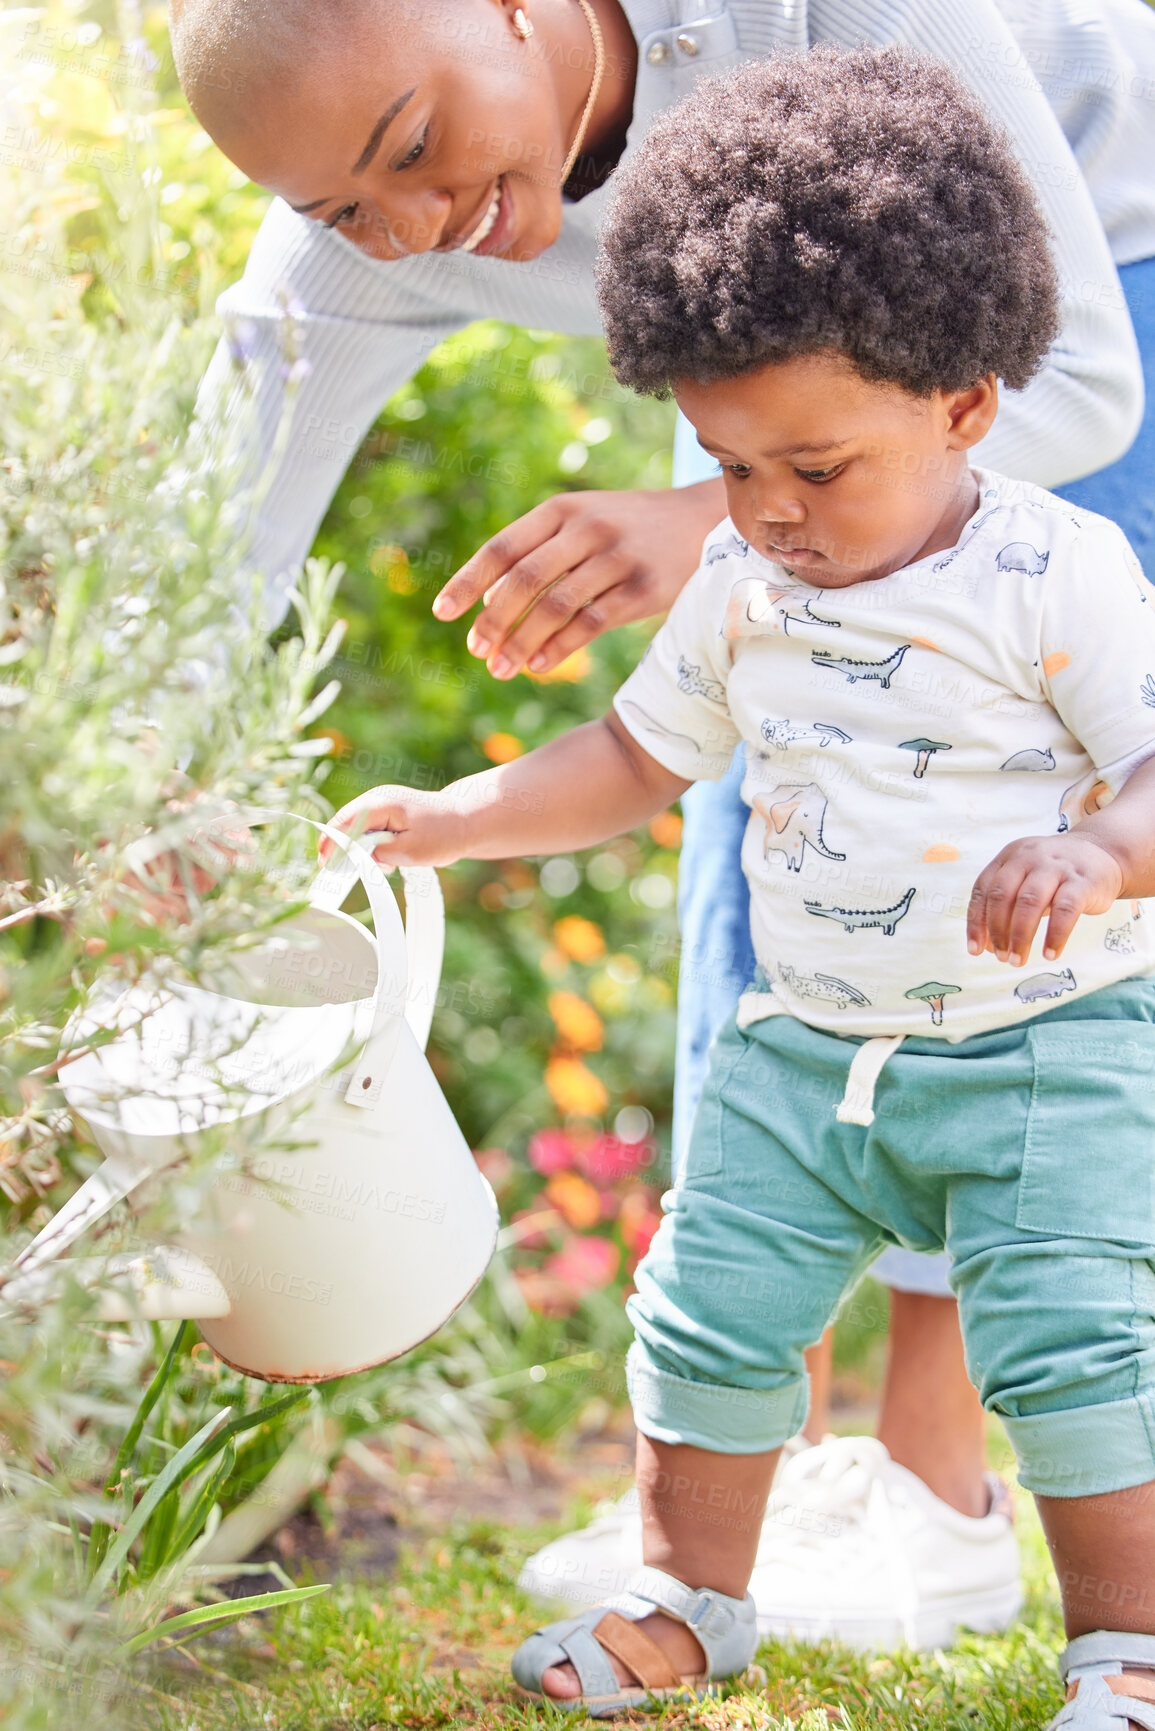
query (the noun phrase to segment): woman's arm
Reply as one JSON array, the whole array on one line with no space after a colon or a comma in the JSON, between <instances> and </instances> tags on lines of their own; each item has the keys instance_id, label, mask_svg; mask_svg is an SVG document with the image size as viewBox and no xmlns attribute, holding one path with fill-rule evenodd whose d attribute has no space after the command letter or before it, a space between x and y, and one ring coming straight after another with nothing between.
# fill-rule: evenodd
<instances>
[{"instance_id":1,"label":"woman's arm","mask_svg":"<svg viewBox=\"0 0 1155 1731\"><path fill-rule=\"evenodd\" d=\"M1039 373L1021 393L1004 392L996 424L972 456L976 462L1051 488L1095 471L1122 456L1135 437L1143 411L1142 369L1133 329L1102 223L1069 142L1001 8L988 0L857 0L852 21L860 39L906 42L945 62L966 82L1008 134L1013 151L1031 183L1050 228L1061 290L1061 332ZM811 33L829 19L831 32L847 28L847 0L810 0ZM1081 84L1096 95L1094 61L1069 67L1072 107Z\"/></svg>"},{"instance_id":2,"label":"woman's arm","mask_svg":"<svg viewBox=\"0 0 1155 1731\"><path fill-rule=\"evenodd\" d=\"M392 832L392 839L377 844L374 855L385 865L448 865L461 858L492 859L563 852L586 847L638 826L670 804L690 785L647 755L612 712L601 720L578 727L519 759L453 783L437 794L394 785L370 790L342 808L331 822L354 835L384 830ZM320 850L325 858L334 845L324 840Z\"/></svg>"},{"instance_id":3,"label":"woman's arm","mask_svg":"<svg viewBox=\"0 0 1155 1731\"><path fill-rule=\"evenodd\" d=\"M337 235L275 200L264 218L240 280L222 294L217 305L226 330L199 389L193 439L194 458L220 475L223 459L234 495L256 508L249 526L248 563L264 577L268 627L276 626L287 610L289 589L314 540L322 518L369 428L390 396L419 370L438 343L468 322L471 315L416 292L410 260L378 266Z\"/></svg>"}]
</instances>

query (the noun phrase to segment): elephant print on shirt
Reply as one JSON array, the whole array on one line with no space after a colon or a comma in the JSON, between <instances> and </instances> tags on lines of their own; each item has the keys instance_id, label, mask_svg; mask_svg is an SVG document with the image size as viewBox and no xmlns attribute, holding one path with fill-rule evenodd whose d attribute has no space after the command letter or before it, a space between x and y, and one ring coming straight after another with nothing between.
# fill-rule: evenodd
<instances>
[{"instance_id":1,"label":"elephant print on shirt","mask_svg":"<svg viewBox=\"0 0 1155 1731\"><path fill-rule=\"evenodd\" d=\"M802 786L780 786L767 795L756 795L751 804L766 826L764 841L764 857L768 859L771 852L781 852L785 857L787 869L800 873L805 848L809 846L826 860L845 861L845 854L831 851L824 842L822 830L828 801L817 784L810 783Z\"/></svg>"}]
</instances>

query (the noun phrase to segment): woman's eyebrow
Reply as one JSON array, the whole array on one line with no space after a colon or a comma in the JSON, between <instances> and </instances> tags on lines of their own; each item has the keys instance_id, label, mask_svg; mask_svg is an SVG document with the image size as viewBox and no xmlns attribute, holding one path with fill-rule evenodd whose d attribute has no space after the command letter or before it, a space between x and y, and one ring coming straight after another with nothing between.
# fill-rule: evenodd
<instances>
[{"instance_id":1,"label":"woman's eyebrow","mask_svg":"<svg viewBox=\"0 0 1155 1731\"><path fill-rule=\"evenodd\" d=\"M415 94L415 86L401 96L387 109L376 123L364 149L351 171L352 175L360 175L370 164L377 152L385 132L393 120Z\"/></svg>"},{"instance_id":2,"label":"woman's eyebrow","mask_svg":"<svg viewBox=\"0 0 1155 1731\"><path fill-rule=\"evenodd\" d=\"M369 165L376 154L385 133L392 121L411 99L417 90L413 87L401 96L384 112L375 125L364 149L351 171L352 175L360 175ZM332 194L301 206L290 206L296 214L308 214L331 202Z\"/></svg>"}]
</instances>

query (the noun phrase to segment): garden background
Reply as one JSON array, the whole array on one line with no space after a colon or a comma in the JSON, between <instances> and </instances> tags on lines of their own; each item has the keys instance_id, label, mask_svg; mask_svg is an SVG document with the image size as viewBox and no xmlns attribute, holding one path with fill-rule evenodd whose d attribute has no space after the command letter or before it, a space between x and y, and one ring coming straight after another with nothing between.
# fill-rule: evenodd
<instances>
[{"instance_id":1,"label":"garden background","mask_svg":"<svg viewBox=\"0 0 1155 1731\"><path fill-rule=\"evenodd\" d=\"M388 405L360 449L332 451L348 467L321 530L298 610L270 644L236 624L237 568L226 485L197 472L183 445L197 379L215 340L214 295L238 274L268 199L224 160L187 111L174 77L162 8L55 3L3 15L1 297L4 309L0 826L6 897L0 912L5 1263L93 1167L93 1151L62 1111L52 1064L66 1019L102 977L132 978L151 962L202 972L259 911L260 887L240 870L175 930L124 879L123 849L146 828L181 822L192 795L322 813L382 780L436 788L601 712L646 641L646 628L619 630L539 681L494 682L429 610L434 593L487 536L560 488L668 485L672 407L632 398L612 381L600 343L482 323L450 339ZM624 1293L655 1225L668 1152L678 940L674 904L680 820L676 811L590 855L460 866L443 873L450 932L430 1060L503 1208L503 1249L477 1298L434 1343L396 1365L310 1393L265 1388L224 1370L184 1327L103 1326L81 1289L0 1315L2 1468L7 1501L0 1523L0 1693L13 1726L88 1719L206 1727L538 1723L539 1711L515 1704L500 1670L531 1610L514 1588L519 1559L545 1535L467 1516L406 1550L389 1581L346 1586L199 1637L161 1621L221 1596L208 1559L239 1510L251 1537L312 1491L321 1524L331 1517L319 1487L344 1454L393 1475L433 1437L457 1460L524 1473L544 1449L571 1463L574 1487L597 1490L598 1439L620 1434ZM1033 1533L1031 1616L1009 1641L967 1641L952 1655L874 1661L775 1649L728 1703L665 1716L670 1725L1041 1723L1053 1706L1054 1605ZM868 1283L840 1322L836 1369L860 1400L877 1387L886 1299ZM157 1201L150 1225L192 1206L209 1165Z\"/></svg>"}]
</instances>

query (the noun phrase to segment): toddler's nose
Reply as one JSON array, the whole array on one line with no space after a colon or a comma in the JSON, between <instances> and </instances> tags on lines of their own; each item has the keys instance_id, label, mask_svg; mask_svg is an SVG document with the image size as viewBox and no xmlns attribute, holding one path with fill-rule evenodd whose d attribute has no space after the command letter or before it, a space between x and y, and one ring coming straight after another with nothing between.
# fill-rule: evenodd
<instances>
[{"instance_id":1,"label":"toddler's nose","mask_svg":"<svg viewBox=\"0 0 1155 1731\"><path fill-rule=\"evenodd\" d=\"M790 488L779 483L766 482L757 490L754 501L754 517L768 528L796 525L804 521L807 514L806 507L802 500L791 493Z\"/></svg>"}]
</instances>

